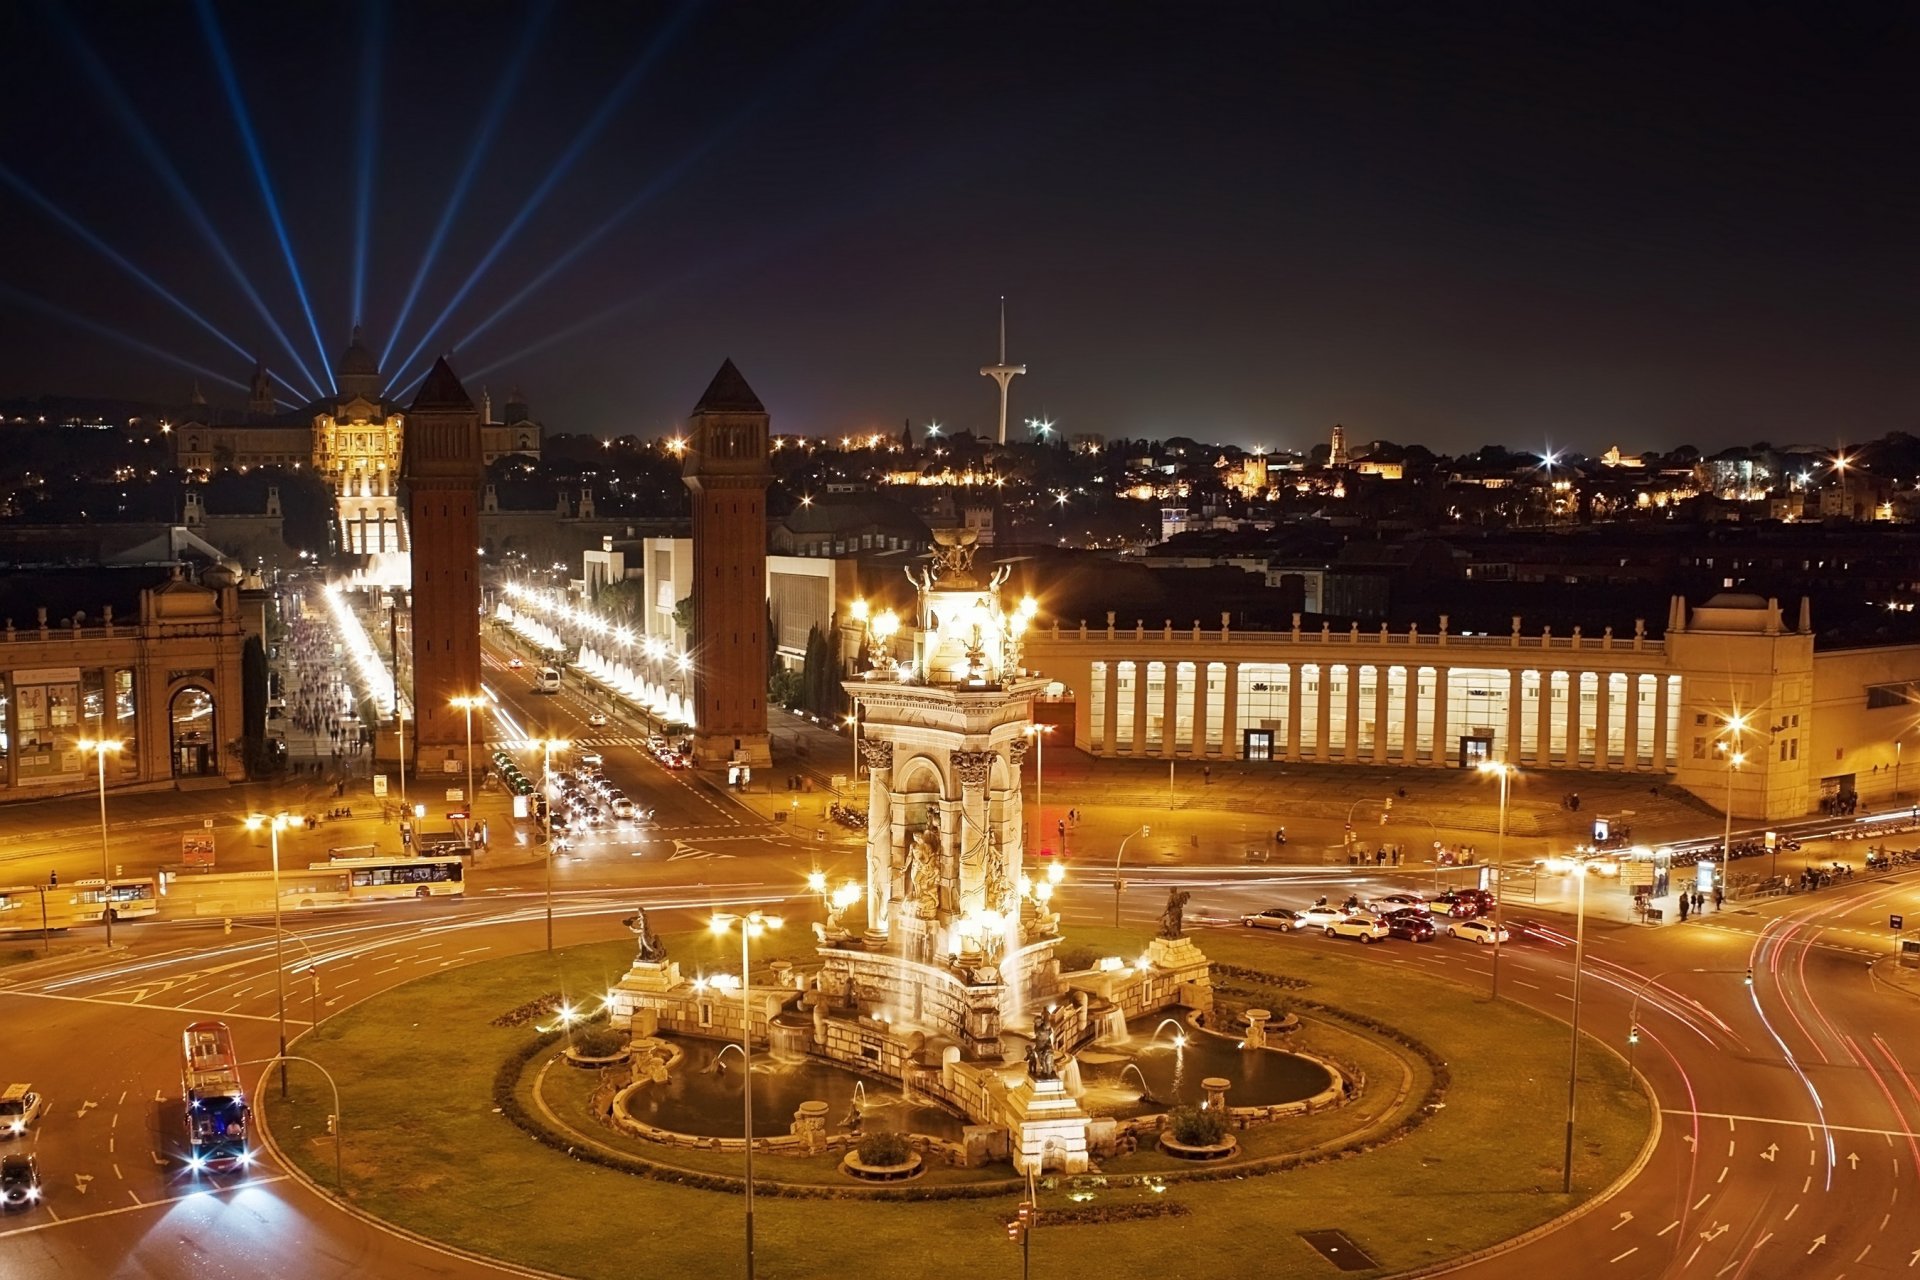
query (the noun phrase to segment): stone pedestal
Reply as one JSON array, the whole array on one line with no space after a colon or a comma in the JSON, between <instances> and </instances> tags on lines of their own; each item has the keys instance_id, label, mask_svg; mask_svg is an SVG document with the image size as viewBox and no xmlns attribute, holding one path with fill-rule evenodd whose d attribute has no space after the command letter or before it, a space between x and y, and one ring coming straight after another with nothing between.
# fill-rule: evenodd
<instances>
[{"instance_id":1,"label":"stone pedestal","mask_svg":"<svg viewBox=\"0 0 1920 1280\"><path fill-rule=\"evenodd\" d=\"M1018 1172L1041 1174L1053 1171L1075 1174L1087 1172L1089 1155L1088 1131L1091 1118L1069 1094L1063 1080L1025 1081L1007 1096L1013 1165Z\"/></svg>"},{"instance_id":2,"label":"stone pedestal","mask_svg":"<svg viewBox=\"0 0 1920 1280\"><path fill-rule=\"evenodd\" d=\"M789 1132L800 1139L803 1149L810 1155L815 1155L824 1149L828 1114L828 1106L825 1101L804 1101L796 1112Z\"/></svg>"},{"instance_id":3,"label":"stone pedestal","mask_svg":"<svg viewBox=\"0 0 1920 1280\"><path fill-rule=\"evenodd\" d=\"M1223 1077L1207 1077L1202 1080L1201 1084L1205 1098L1204 1107L1208 1110L1223 1111L1226 1107L1226 1096L1231 1087L1231 1081Z\"/></svg>"},{"instance_id":4,"label":"stone pedestal","mask_svg":"<svg viewBox=\"0 0 1920 1280\"><path fill-rule=\"evenodd\" d=\"M683 980L676 961L636 961L617 985L621 989L654 993L664 992L680 985Z\"/></svg>"},{"instance_id":5,"label":"stone pedestal","mask_svg":"<svg viewBox=\"0 0 1920 1280\"><path fill-rule=\"evenodd\" d=\"M1171 976L1178 982L1178 1003L1197 1012L1210 1012L1213 1005L1209 971L1209 961L1190 937L1173 938L1154 937L1149 944L1147 956L1154 969Z\"/></svg>"},{"instance_id":6,"label":"stone pedestal","mask_svg":"<svg viewBox=\"0 0 1920 1280\"><path fill-rule=\"evenodd\" d=\"M1248 1024L1243 1046L1250 1051L1267 1047L1266 1025L1271 1019L1271 1011L1264 1009L1249 1009L1246 1013Z\"/></svg>"}]
</instances>

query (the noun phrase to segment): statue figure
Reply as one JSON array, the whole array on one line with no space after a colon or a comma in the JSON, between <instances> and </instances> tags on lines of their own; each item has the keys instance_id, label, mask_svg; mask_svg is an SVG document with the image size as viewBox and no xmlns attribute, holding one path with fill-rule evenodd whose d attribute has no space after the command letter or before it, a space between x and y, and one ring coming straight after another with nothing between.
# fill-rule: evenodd
<instances>
[{"instance_id":1,"label":"statue figure","mask_svg":"<svg viewBox=\"0 0 1920 1280\"><path fill-rule=\"evenodd\" d=\"M1013 888L1008 872L1007 861L998 837L989 835L983 879L985 906L988 910L1006 911Z\"/></svg>"},{"instance_id":2,"label":"statue figure","mask_svg":"<svg viewBox=\"0 0 1920 1280\"><path fill-rule=\"evenodd\" d=\"M636 934L638 949L637 961L647 963L662 963L667 959L664 945L657 934L650 928L644 908L637 908L634 916L624 920L625 925Z\"/></svg>"},{"instance_id":3,"label":"statue figure","mask_svg":"<svg viewBox=\"0 0 1920 1280\"><path fill-rule=\"evenodd\" d=\"M1034 1014L1032 1036L1027 1055L1027 1065L1030 1078L1035 1081L1051 1081L1059 1078L1055 1060L1055 1033L1048 1015L1043 1011Z\"/></svg>"},{"instance_id":4,"label":"statue figure","mask_svg":"<svg viewBox=\"0 0 1920 1280\"><path fill-rule=\"evenodd\" d=\"M1183 937L1183 911L1191 896L1186 890L1170 889L1166 906L1162 913L1159 936L1168 939L1179 939Z\"/></svg>"},{"instance_id":5,"label":"statue figure","mask_svg":"<svg viewBox=\"0 0 1920 1280\"><path fill-rule=\"evenodd\" d=\"M915 836L909 847L903 887L903 899L916 902L918 918L929 920L937 918L939 902L939 856L937 846L937 830L931 817L927 826Z\"/></svg>"}]
</instances>

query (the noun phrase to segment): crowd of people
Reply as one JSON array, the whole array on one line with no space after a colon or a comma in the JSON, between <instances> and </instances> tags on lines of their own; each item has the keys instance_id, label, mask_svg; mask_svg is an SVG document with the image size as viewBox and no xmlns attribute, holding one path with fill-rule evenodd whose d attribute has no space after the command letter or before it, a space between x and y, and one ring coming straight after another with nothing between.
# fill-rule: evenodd
<instances>
[{"instance_id":1,"label":"crowd of people","mask_svg":"<svg viewBox=\"0 0 1920 1280\"><path fill-rule=\"evenodd\" d=\"M317 773L328 771L320 757L322 737L327 741L333 772L337 772L342 760L362 754L365 749L364 733L354 713L353 689L344 678L332 630L322 618L299 617L292 621L280 648L282 679L281 693L287 718L297 729L313 738L313 761L309 764L296 759L292 765L297 773L306 767Z\"/></svg>"}]
</instances>

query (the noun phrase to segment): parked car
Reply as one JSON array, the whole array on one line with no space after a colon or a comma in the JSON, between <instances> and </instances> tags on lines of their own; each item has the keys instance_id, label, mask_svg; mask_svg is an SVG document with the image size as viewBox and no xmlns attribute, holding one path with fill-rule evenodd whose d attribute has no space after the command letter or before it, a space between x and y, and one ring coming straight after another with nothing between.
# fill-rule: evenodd
<instances>
[{"instance_id":1,"label":"parked car","mask_svg":"<svg viewBox=\"0 0 1920 1280\"><path fill-rule=\"evenodd\" d=\"M1327 937L1346 938L1356 938L1363 943L1371 944L1389 936L1389 927L1386 921L1374 916L1357 914L1345 917L1325 927Z\"/></svg>"},{"instance_id":2,"label":"parked car","mask_svg":"<svg viewBox=\"0 0 1920 1280\"><path fill-rule=\"evenodd\" d=\"M42 1187L35 1154L9 1154L0 1161L0 1200L7 1209L26 1207L42 1199Z\"/></svg>"},{"instance_id":3,"label":"parked car","mask_svg":"<svg viewBox=\"0 0 1920 1280\"><path fill-rule=\"evenodd\" d=\"M1385 917L1389 936L1417 942L1431 941L1437 932L1430 915L1423 911L1404 910Z\"/></svg>"},{"instance_id":4,"label":"parked car","mask_svg":"<svg viewBox=\"0 0 1920 1280\"><path fill-rule=\"evenodd\" d=\"M1295 928L1322 929L1335 922L1345 918L1350 913L1343 909L1330 905L1316 904L1297 912L1298 923Z\"/></svg>"},{"instance_id":5,"label":"parked car","mask_svg":"<svg viewBox=\"0 0 1920 1280\"><path fill-rule=\"evenodd\" d=\"M1511 934L1505 927L1496 926L1493 922L1479 919L1464 919L1454 921L1449 928L1453 936L1484 945L1510 942Z\"/></svg>"},{"instance_id":6,"label":"parked car","mask_svg":"<svg viewBox=\"0 0 1920 1280\"><path fill-rule=\"evenodd\" d=\"M1243 916L1242 923L1248 927L1277 929L1287 931L1303 928L1302 913L1292 909L1281 907L1273 907L1260 912Z\"/></svg>"}]
</instances>

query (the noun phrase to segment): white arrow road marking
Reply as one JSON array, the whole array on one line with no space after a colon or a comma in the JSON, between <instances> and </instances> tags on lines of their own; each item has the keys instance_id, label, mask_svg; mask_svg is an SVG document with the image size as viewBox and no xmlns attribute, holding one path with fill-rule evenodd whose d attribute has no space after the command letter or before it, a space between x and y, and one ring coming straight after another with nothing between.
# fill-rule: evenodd
<instances>
[{"instance_id":1,"label":"white arrow road marking","mask_svg":"<svg viewBox=\"0 0 1920 1280\"><path fill-rule=\"evenodd\" d=\"M84 1101L76 1115L76 1119L83 1119L89 1110L96 1108L98 1104L92 1101Z\"/></svg>"},{"instance_id":2,"label":"white arrow road marking","mask_svg":"<svg viewBox=\"0 0 1920 1280\"><path fill-rule=\"evenodd\" d=\"M1920 1265L1920 1249L1915 1249L1910 1258L1909 1267L1910 1269Z\"/></svg>"},{"instance_id":3,"label":"white arrow road marking","mask_svg":"<svg viewBox=\"0 0 1920 1280\"><path fill-rule=\"evenodd\" d=\"M164 1093L157 1088L153 1100L156 1104L165 1101Z\"/></svg>"},{"instance_id":4,"label":"white arrow road marking","mask_svg":"<svg viewBox=\"0 0 1920 1280\"><path fill-rule=\"evenodd\" d=\"M1859 1157L1857 1152L1850 1152L1847 1158L1849 1164L1852 1169L1857 1169Z\"/></svg>"},{"instance_id":5,"label":"white arrow road marking","mask_svg":"<svg viewBox=\"0 0 1920 1280\"><path fill-rule=\"evenodd\" d=\"M1628 1224L1633 1219L1634 1215L1631 1211L1621 1211L1619 1215L1619 1220L1614 1227L1610 1229L1616 1231Z\"/></svg>"},{"instance_id":6,"label":"white arrow road marking","mask_svg":"<svg viewBox=\"0 0 1920 1280\"><path fill-rule=\"evenodd\" d=\"M150 1156L153 1162L156 1166L165 1167L168 1163L167 1159L162 1158L159 1154L150 1152Z\"/></svg>"},{"instance_id":7,"label":"white arrow road marking","mask_svg":"<svg viewBox=\"0 0 1920 1280\"><path fill-rule=\"evenodd\" d=\"M1691 1149L1697 1149L1697 1136L1692 1134L1682 1134L1682 1138Z\"/></svg>"},{"instance_id":8,"label":"white arrow road marking","mask_svg":"<svg viewBox=\"0 0 1920 1280\"><path fill-rule=\"evenodd\" d=\"M1778 1148L1777 1143L1771 1145L1765 1150L1760 1153L1762 1158L1771 1162L1777 1159Z\"/></svg>"},{"instance_id":9,"label":"white arrow road marking","mask_svg":"<svg viewBox=\"0 0 1920 1280\"><path fill-rule=\"evenodd\" d=\"M1702 1240L1712 1241L1729 1230L1729 1224L1718 1223L1710 1230L1700 1232Z\"/></svg>"},{"instance_id":10,"label":"white arrow road marking","mask_svg":"<svg viewBox=\"0 0 1920 1280\"><path fill-rule=\"evenodd\" d=\"M76 1184L76 1190L83 1195L87 1192L89 1183L93 1180L94 1175L86 1174L75 1174Z\"/></svg>"},{"instance_id":11,"label":"white arrow road marking","mask_svg":"<svg viewBox=\"0 0 1920 1280\"><path fill-rule=\"evenodd\" d=\"M1807 1252L1810 1255L1827 1242L1827 1238L1824 1233L1813 1240Z\"/></svg>"}]
</instances>

